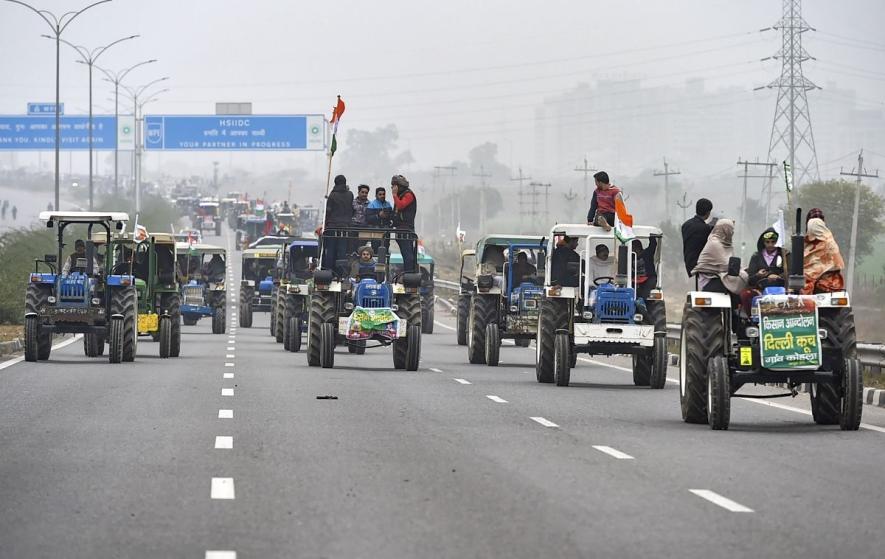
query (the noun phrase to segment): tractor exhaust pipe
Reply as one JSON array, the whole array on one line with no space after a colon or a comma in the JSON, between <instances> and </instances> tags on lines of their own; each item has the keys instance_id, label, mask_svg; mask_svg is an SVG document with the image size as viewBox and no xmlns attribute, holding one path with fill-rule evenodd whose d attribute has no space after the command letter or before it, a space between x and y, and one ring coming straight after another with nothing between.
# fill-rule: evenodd
<instances>
[{"instance_id":1,"label":"tractor exhaust pipe","mask_svg":"<svg viewBox=\"0 0 885 559\"><path fill-rule=\"evenodd\" d=\"M804 236L802 233L802 209L797 207L794 233L791 238L790 271L788 288L793 292L797 292L804 287Z\"/></svg>"}]
</instances>

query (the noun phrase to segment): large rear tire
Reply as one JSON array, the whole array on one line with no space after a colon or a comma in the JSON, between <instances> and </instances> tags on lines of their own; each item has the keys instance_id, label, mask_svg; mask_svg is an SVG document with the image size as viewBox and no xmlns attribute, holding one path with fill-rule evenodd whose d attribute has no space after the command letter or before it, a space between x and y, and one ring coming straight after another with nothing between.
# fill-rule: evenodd
<instances>
[{"instance_id":1,"label":"large rear tire","mask_svg":"<svg viewBox=\"0 0 885 559\"><path fill-rule=\"evenodd\" d=\"M213 309L212 324L212 334L224 334L226 327L226 312L224 307L217 307Z\"/></svg>"},{"instance_id":2,"label":"large rear tire","mask_svg":"<svg viewBox=\"0 0 885 559\"><path fill-rule=\"evenodd\" d=\"M496 366L499 364L500 348L501 347L500 332L497 323L491 323L486 325L485 346L485 361L488 366Z\"/></svg>"},{"instance_id":3,"label":"large rear tire","mask_svg":"<svg viewBox=\"0 0 885 559\"><path fill-rule=\"evenodd\" d=\"M39 319L37 316L27 316L25 319L24 334L24 353L25 361L30 362L34 362L38 361L38 353Z\"/></svg>"},{"instance_id":4,"label":"large rear tire","mask_svg":"<svg viewBox=\"0 0 885 559\"><path fill-rule=\"evenodd\" d=\"M702 310L693 308L686 303L683 315L680 343L680 399L682 418L686 423L708 423L707 394L707 367L711 358L724 355L722 314L719 309Z\"/></svg>"},{"instance_id":5,"label":"large rear tire","mask_svg":"<svg viewBox=\"0 0 885 559\"><path fill-rule=\"evenodd\" d=\"M269 316L269 329L270 335L276 339L277 323L278 294L279 290L275 285L272 289L270 300L271 300Z\"/></svg>"},{"instance_id":6,"label":"large rear tire","mask_svg":"<svg viewBox=\"0 0 885 559\"><path fill-rule=\"evenodd\" d=\"M856 358L856 335L854 318L851 309L819 309L819 327L827 331L827 337L821 340L822 349L826 362L835 369L845 366L843 360ZM842 424L842 403L844 382L836 383L815 383L811 385L810 395L812 415L815 423L822 425L829 425Z\"/></svg>"},{"instance_id":7,"label":"large rear tire","mask_svg":"<svg viewBox=\"0 0 885 559\"><path fill-rule=\"evenodd\" d=\"M653 348L647 349L643 348L632 355L633 381L635 386L650 386L653 352Z\"/></svg>"},{"instance_id":8,"label":"large rear tire","mask_svg":"<svg viewBox=\"0 0 885 559\"><path fill-rule=\"evenodd\" d=\"M542 299L536 341L536 378L539 383L554 383L554 371L555 337L557 330L563 330L568 328L569 314L569 300L565 299L556 298L552 299Z\"/></svg>"},{"instance_id":9,"label":"large rear tire","mask_svg":"<svg viewBox=\"0 0 885 559\"><path fill-rule=\"evenodd\" d=\"M321 347L322 325L326 323L331 323L335 321L337 315L336 300L336 294L328 292L316 292L311 297L308 328L307 351L307 360L309 366L320 366L321 352Z\"/></svg>"},{"instance_id":10,"label":"large rear tire","mask_svg":"<svg viewBox=\"0 0 885 559\"><path fill-rule=\"evenodd\" d=\"M39 309L48 303L48 298L51 293L51 289L47 286L32 284L28 284L26 293L25 310L26 315L33 313L32 318L32 331L33 336L29 344L26 330L25 343L25 356L27 361L48 360L51 351L52 339L51 331L42 331L40 316L33 316L39 314ZM29 350L34 359L27 359Z\"/></svg>"},{"instance_id":11,"label":"large rear tire","mask_svg":"<svg viewBox=\"0 0 885 559\"><path fill-rule=\"evenodd\" d=\"M134 362L137 351L137 293L134 286L114 288L111 293L111 315L118 314L123 316L122 362Z\"/></svg>"},{"instance_id":12,"label":"large rear tire","mask_svg":"<svg viewBox=\"0 0 885 559\"><path fill-rule=\"evenodd\" d=\"M840 426L841 430L852 431L858 430L862 419L863 395L862 364L857 358L846 358L842 365L842 389Z\"/></svg>"},{"instance_id":13,"label":"large rear tire","mask_svg":"<svg viewBox=\"0 0 885 559\"><path fill-rule=\"evenodd\" d=\"M460 295L458 299L456 314L456 329L457 345L466 346L468 342L468 330L471 295Z\"/></svg>"},{"instance_id":14,"label":"large rear tire","mask_svg":"<svg viewBox=\"0 0 885 559\"><path fill-rule=\"evenodd\" d=\"M421 302L420 296L412 294L408 295L402 295L397 298L397 303L398 307L397 314L399 318L407 321L407 335L405 339L398 339L394 340L392 345L393 353L393 361L395 369L407 369L409 365L409 349L411 344L410 339L413 330L412 326L417 326L418 331L419 355L420 357L420 337L422 313Z\"/></svg>"},{"instance_id":15,"label":"large rear tire","mask_svg":"<svg viewBox=\"0 0 885 559\"><path fill-rule=\"evenodd\" d=\"M284 341L287 306L287 295L282 287L278 289L277 300L274 316L275 316L274 322L275 324L274 334L276 343L283 343Z\"/></svg>"},{"instance_id":16,"label":"large rear tire","mask_svg":"<svg viewBox=\"0 0 885 559\"><path fill-rule=\"evenodd\" d=\"M253 322L252 301L254 289L248 287L241 287L239 297L240 297L239 306L239 326L245 328L251 328Z\"/></svg>"},{"instance_id":17,"label":"large rear tire","mask_svg":"<svg viewBox=\"0 0 885 559\"><path fill-rule=\"evenodd\" d=\"M104 346L104 338L96 333L87 333L83 335L84 345L84 351L86 356L91 357L98 357L103 354Z\"/></svg>"},{"instance_id":18,"label":"large rear tire","mask_svg":"<svg viewBox=\"0 0 885 559\"><path fill-rule=\"evenodd\" d=\"M498 295L474 295L471 299L471 304L468 323L468 359L471 364L486 364L486 329L488 324L497 323Z\"/></svg>"},{"instance_id":19,"label":"large rear tire","mask_svg":"<svg viewBox=\"0 0 885 559\"><path fill-rule=\"evenodd\" d=\"M320 366L323 368L332 368L334 365L334 358L335 340L336 334L334 324L326 322L321 325L320 354Z\"/></svg>"},{"instance_id":20,"label":"large rear tire","mask_svg":"<svg viewBox=\"0 0 885 559\"><path fill-rule=\"evenodd\" d=\"M570 340L568 334L562 332L555 334L554 341L553 374L556 386L567 387L570 382L570 369L569 365L570 355Z\"/></svg>"},{"instance_id":21,"label":"large rear tire","mask_svg":"<svg viewBox=\"0 0 885 559\"><path fill-rule=\"evenodd\" d=\"M727 430L730 422L731 379L727 357L720 355L711 358L708 363L707 394L708 422L712 430Z\"/></svg>"},{"instance_id":22,"label":"large rear tire","mask_svg":"<svg viewBox=\"0 0 885 559\"><path fill-rule=\"evenodd\" d=\"M160 358L167 358L171 356L172 332L171 318L164 316L160 318L159 329L159 354Z\"/></svg>"}]
</instances>

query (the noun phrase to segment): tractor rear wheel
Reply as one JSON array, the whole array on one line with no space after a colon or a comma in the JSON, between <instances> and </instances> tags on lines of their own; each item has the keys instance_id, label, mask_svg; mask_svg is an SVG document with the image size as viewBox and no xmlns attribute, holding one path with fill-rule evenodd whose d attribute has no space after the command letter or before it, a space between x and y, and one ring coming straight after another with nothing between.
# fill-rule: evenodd
<instances>
[{"instance_id":1,"label":"tractor rear wheel","mask_svg":"<svg viewBox=\"0 0 885 559\"><path fill-rule=\"evenodd\" d=\"M632 354L633 381L635 386L649 386L650 382L653 354L653 348L643 348Z\"/></svg>"},{"instance_id":2,"label":"tractor rear wheel","mask_svg":"<svg viewBox=\"0 0 885 559\"><path fill-rule=\"evenodd\" d=\"M569 300L557 298L542 299L536 338L536 380L541 383L554 383L554 347L556 331L568 328L569 312Z\"/></svg>"},{"instance_id":3,"label":"tractor rear wheel","mask_svg":"<svg viewBox=\"0 0 885 559\"><path fill-rule=\"evenodd\" d=\"M855 323L852 311L846 308L840 309L820 309L819 314L819 327L827 331L827 337L821 340L822 350L826 361L829 361L834 368L843 366L843 360L856 358L856 338ZM815 423L822 425L833 425L842 423L841 411L843 394L842 389L844 383L812 383L810 392L812 415Z\"/></svg>"},{"instance_id":4,"label":"tractor rear wheel","mask_svg":"<svg viewBox=\"0 0 885 559\"><path fill-rule=\"evenodd\" d=\"M32 361L43 360L48 360L51 351L52 339L52 334L48 330L44 332L40 327L41 323L39 316L33 316L34 330L34 336L30 345L34 357ZM37 314L40 308L47 304L51 292L50 287L33 284L29 284L26 291L25 314ZM27 359L29 345L26 336L25 345L26 360L32 360Z\"/></svg>"},{"instance_id":5,"label":"tractor rear wheel","mask_svg":"<svg viewBox=\"0 0 885 559\"><path fill-rule=\"evenodd\" d=\"M275 306L274 319L274 336L277 343L284 343L284 336L286 320L287 297L285 292L278 288L277 301Z\"/></svg>"},{"instance_id":6,"label":"tractor rear wheel","mask_svg":"<svg viewBox=\"0 0 885 559\"><path fill-rule=\"evenodd\" d=\"M307 346L307 360L309 366L321 366L321 349L322 325L328 323L333 323L337 317L336 294L328 292L315 292L311 298L309 316Z\"/></svg>"},{"instance_id":7,"label":"tractor rear wheel","mask_svg":"<svg viewBox=\"0 0 885 559\"><path fill-rule=\"evenodd\" d=\"M163 298L163 307L170 319L171 323L171 334L170 357L179 357L181 346L181 324L180 295L177 293L168 293Z\"/></svg>"},{"instance_id":8,"label":"tractor rear wheel","mask_svg":"<svg viewBox=\"0 0 885 559\"><path fill-rule=\"evenodd\" d=\"M863 392L862 365L859 359L853 358L848 358L843 360L842 369L842 394L840 412L840 430L858 431L861 421L863 404Z\"/></svg>"},{"instance_id":9,"label":"tractor rear wheel","mask_svg":"<svg viewBox=\"0 0 885 559\"><path fill-rule=\"evenodd\" d=\"M727 357L720 355L709 358L707 369L707 399L708 421L712 430L727 430L730 422L731 379Z\"/></svg>"},{"instance_id":10,"label":"tractor rear wheel","mask_svg":"<svg viewBox=\"0 0 885 559\"><path fill-rule=\"evenodd\" d=\"M486 364L490 366L496 366L499 364L500 348L501 344L499 327L497 323L491 323L486 325L485 342L485 346L484 351Z\"/></svg>"},{"instance_id":11,"label":"tractor rear wheel","mask_svg":"<svg viewBox=\"0 0 885 559\"><path fill-rule=\"evenodd\" d=\"M555 335L554 340L553 374L556 386L567 387L570 381L570 369L569 365L570 353L570 341L568 333L560 332Z\"/></svg>"},{"instance_id":12,"label":"tractor rear wheel","mask_svg":"<svg viewBox=\"0 0 885 559\"><path fill-rule=\"evenodd\" d=\"M321 325L320 356L320 366L323 368L332 368L334 365L334 353L336 332L333 324L327 322Z\"/></svg>"},{"instance_id":13,"label":"tractor rear wheel","mask_svg":"<svg viewBox=\"0 0 885 559\"><path fill-rule=\"evenodd\" d=\"M123 316L122 362L134 362L137 351L137 294L133 285L128 287L114 288L111 293L111 315L118 314Z\"/></svg>"},{"instance_id":14,"label":"tractor rear wheel","mask_svg":"<svg viewBox=\"0 0 885 559\"><path fill-rule=\"evenodd\" d=\"M422 326L421 330L422 334L432 334L434 327L434 318L435 312L434 307L433 296L430 296L430 302L424 305L422 316Z\"/></svg>"},{"instance_id":15,"label":"tractor rear wheel","mask_svg":"<svg viewBox=\"0 0 885 559\"><path fill-rule=\"evenodd\" d=\"M719 309L703 310L693 308L687 303L683 312L680 342L680 401L683 420L689 423L708 423L707 374L707 367L711 358L724 355L722 314Z\"/></svg>"},{"instance_id":16,"label":"tractor rear wheel","mask_svg":"<svg viewBox=\"0 0 885 559\"><path fill-rule=\"evenodd\" d=\"M486 329L488 324L497 322L497 295L487 296L474 295L471 299L471 305L468 323L468 359L471 364L486 364Z\"/></svg>"},{"instance_id":17,"label":"tractor rear wheel","mask_svg":"<svg viewBox=\"0 0 885 559\"><path fill-rule=\"evenodd\" d=\"M277 302L278 294L278 289L276 286L272 288L270 300L271 300L269 316L269 327L270 335L276 339L277 314L278 300Z\"/></svg>"},{"instance_id":18,"label":"tractor rear wheel","mask_svg":"<svg viewBox=\"0 0 885 559\"><path fill-rule=\"evenodd\" d=\"M87 333L83 335L84 345L84 352L87 357L96 357L101 356L103 352L104 340L96 333Z\"/></svg>"},{"instance_id":19,"label":"tractor rear wheel","mask_svg":"<svg viewBox=\"0 0 885 559\"><path fill-rule=\"evenodd\" d=\"M392 348L394 367L396 369L407 369L409 364L409 348L412 343L411 338L414 326L418 329L417 343L419 344L418 351L420 354L420 343L421 317L422 313L420 296L412 294L408 295L400 295L397 299L398 310L396 311L399 318L406 321L407 325L407 337L404 339L400 338L393 341Z\"/></svg>"},{"instance_id":20,"label":"tractor rear wheel","mask_svg":"<svg viewBox=\"0 0 885 559\"><path fill-rule=\"evenodd\" d=\"M171 356L172 332L172 328L171 319L167 316L161 316L159 323L159 354L160 358L167 358Z\"/></svg>"},{"instance_id":21,"label":"tractor rear wheel","mask_svg":"<svg viewBox=\"0 0 885 559\"><path fill-rule=\"evenodd\" d=\"M466 346L468 342L468 330L471 295L460 295L458 299L456 313L456 327L457 345Z\"/></svg>"},{"instance_id":22,"label":"tractor rear wheel","mask_svg":"<svg viewBox=\"0 0 885 559\"><path fill-rule=\"evenodd\" d=\"M25 318L24 339L24 352L25 360L29 362L36 362L38 359L38 354L39 318L36 316L28 316Z\"/></svg>"},{"instance_id":23,"label":"tractor rear wheel","mask_svg":"<svg viewBox=\"0 0 885 559\"><path fill-rule=\"evenodd\" d=\"M286 335L287 337L287 351L296 352L300 351L301 345L301 329L302 325L300 316L291 316L288 320Z\"/></svg>"},{"instance_id":24,"label":"tractor rear wheel","mask_svg":"<svg viewBox=\"0 0 885 559\"><path fill-rule=\"evenodd\" d=\"M226 329L226 312L224 307L217 307L213 309L212 324L212 334L223 334Z\"/></svg>"},{"instance_id":25,"label":"tractor rear wheel","mask_svg":"<svg viewBox=\"0 0 885 559\"><path fill-rule=\"evenodd\" d=\"M652 351L649 385L652 389L663 389L666 383L667 377L667 341L666 334L655 334Z\"/></svg>"}]
</instances>

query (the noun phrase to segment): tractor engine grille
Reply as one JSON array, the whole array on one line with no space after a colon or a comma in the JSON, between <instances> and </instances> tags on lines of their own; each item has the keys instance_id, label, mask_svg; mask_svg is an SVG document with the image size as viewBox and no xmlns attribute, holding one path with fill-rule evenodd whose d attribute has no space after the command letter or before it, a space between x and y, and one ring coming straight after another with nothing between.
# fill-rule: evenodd
<instances>
[{"instance_id":1,"label":"tractor engine grille","mask_svg":"<svg viewBox=\"0 0 885 559\"><path fill-rule=\"evenodd\" d=\"M596 314L600 322L605 323L610 323L627 324L632 322L635 312L634 289L618 289L605 286L597 290Z\"/></svg>"},{"instance_id":2,"label":"tractor engine grille","mask_svg":"<svg viewBox=\"0 0 885 559\"><path fill-rule=\"evenodd\" d=\"M382 308L385 306L383 297L363 297L359 305L364 308Z\"/></svg>"},{"instance_id":3,"label":"tractor engine grille","mask_svg":"<svg viewBox=\"0 0 885 559\"><path fill-rule=\"evenodd\" d=\"M196 286L185 286L184 291L184 304L198 306L204 306L203 287L198 285Z\"/></svg>"},{"instance_id":4,"label":"tractor engine grille","mask_svg":"<svg viewBox=\"0 0 885 559\"><path fill-rule=\"evenodd\" d=\"M88 287L88 278L85 274L75 273L62 279L59 288L59 301L64 302L82 302L85 298Z\"/></svg>"}]
</instances>

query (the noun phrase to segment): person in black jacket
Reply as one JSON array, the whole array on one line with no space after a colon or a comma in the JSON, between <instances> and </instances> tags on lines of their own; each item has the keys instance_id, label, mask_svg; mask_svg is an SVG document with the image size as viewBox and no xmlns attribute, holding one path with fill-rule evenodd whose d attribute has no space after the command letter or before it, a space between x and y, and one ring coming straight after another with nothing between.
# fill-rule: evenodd
<instances>
[{"instance_id":1,"label":"person in black jacket","mask_svg":"<svg viewBox=\"0 0 885 559\"><path fill-rule=\"evenodd\" d=\"M687 274L691 277L691 272L697 264L698 258L706 243L712 229L715 224L715 220L708 221L713 208L712 202L705 198L700 198L696 204L696 215L682 224L681 229L683 244L683 248L684 262Z\"/></svg>"},{"instance_id":2,"label":"person in black jacket","mask_svg":"<svg viewBox=\"0 0 885 559\"><path fill-rule=\"evenodd\" d=\"M348 188L346 178L342 175L337 175L334 180L334 187L327 197L325 215L324 231L338 227L350 227L353 214L353 194ZM323 247L322 268L327 269L334 269L337 258L345 258L348 246L348 239L343 238L323 238Z\"/></svg>"},{"instance_id":3,"label":"person in black jacket","mask_svg":"<svg viewBox=\"0 0 885 559\"><path fill-rule=\"evenodd\" d=\"M748 289L741 291L741 299L744 310L749 317L752 298L759 294L767 286L785 286L785 270L786 256L782 248L777 246L779 236L775 228L769 227L759 237L757 243L757 251L752 256L746 270L748 277Z\"/></svg>"},{"instance_id":4,"label":"person in black jacket","mask_svg":"<svg viewBox=\"0 0 885 559\"><path fill-rule=\"evenodd\" d=\"M562 244L556 247L551 255L551 269L550 274L551 280L551 284L566 287L577 287L580 285L579 278L579 273L568 271L568 264L572 262L580 262L580 257L576 250L578 243L578 238L574 237L564 237Z\"/></svg>"},{"instance_id":5,"label":"person in black jacket","mask_svg":"<svg viewBox=\"0 0 885 559\"><path fill-rule=\"evenodd\" d=\"M631 244L631 250L636 256L635 268L636 284L636 294L637 298L647 299L652 289L656 287L657 281L657 272L654 259L657 248L658 238L657 234L649 237L649 245L643 250L642 243L639 239L634 239Z\"/></svg>"},{"instance_id":6,"label":"person in black jacket","mask_svg":"<svg viewBox=\"0 0 885 559\"><path fill-rule=\"evenodd\" d=\"M417 209L417 200L408 180L403 175L394 175L391 180L391 189L394 212L392 217L394 228L415 233L415 220ZM414 242L410 240L396 240L403 258L403 272L417 272Z\"/></svg>"}]
</instances>

